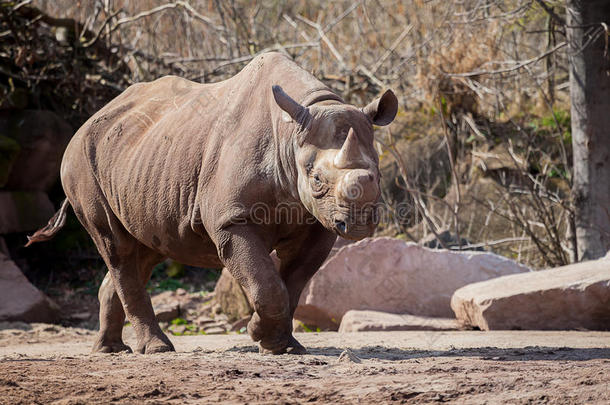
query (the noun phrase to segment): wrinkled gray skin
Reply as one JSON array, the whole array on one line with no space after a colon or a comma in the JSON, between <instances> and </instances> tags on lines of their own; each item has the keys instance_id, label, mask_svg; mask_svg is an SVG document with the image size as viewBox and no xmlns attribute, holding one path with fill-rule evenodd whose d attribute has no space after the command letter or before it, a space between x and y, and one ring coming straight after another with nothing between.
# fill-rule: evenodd
<instances>
[{"instance_id":1,"label":"wrinkled gray skin","mask_svg":"<svg viewBox=\"0 0 610 405\"><path fill-rule=\"evenodd\" d=\"M137 335L136 352L151 353L175 349L157 324L146 288L153 266L168 257L189 265L205 267L227 267L247 293L255 311L247 329L253 340L260 342L260 351L274 353L306 351L292 336L292 318L302 289L328 255L337 235L357 240L371 234L377 224L372 206L380 196L378 158L373 145L373 125L389 125L397 111L397 99L391 91L362 109L346 104L319 81L281 54L270 53L257 57L232 79L213 84L198 84L176 77L165 77L150 83L133 85L88 120L71 140L62 162L61 179L69 203L93 239L109 270L100 288L100 330L93 352L116 352L130 349L122 342L122 329L126 314ZM47 227L33 235L31 242L48 239L61 227L67 203ZM282 263L278 273L269 255L274 248Z\"/></svg>"}]
</instances>

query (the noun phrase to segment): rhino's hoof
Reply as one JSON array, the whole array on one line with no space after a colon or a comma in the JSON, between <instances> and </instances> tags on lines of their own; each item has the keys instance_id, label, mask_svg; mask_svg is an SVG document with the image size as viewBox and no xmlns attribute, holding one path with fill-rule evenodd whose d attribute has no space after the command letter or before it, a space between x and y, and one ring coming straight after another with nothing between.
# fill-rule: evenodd
<instances>
[{"instance_id":1,"label":"rhino's hoof","mask_svg":"<svg viewBox=\"0 0 610 405\"><path fill-rule=\"evenodd\" d=\"M288 345L284 345L278 346L271 348L265 348L259 341L259 354L272 354L277 355L287 353L287 354L302 355L307 354L306 348L299 343L295 338L291 336L289 340Z\"/></svg>"},{"instance_id":2,"label":"rhino's hoof","mask_svg":"<svg viewBox=\"0 0 610 405\"><path fill-rule=\"evenodd\" d=\"M92 349L92 353L120 353L122 352L131 353L132 351L130 347L121 342L106 344L95 344Z\"/></svg>"},{"instance_id":3,"label":"rhino's hoof","mask_svg":"<svg viewBox=\"0 0 610 405\"><path fill-rule=\"evenodd\" d=\"M261 326L261 321L260 317L257 312L254 312L250 320L247 325L247 331L254 342L260 341L265 335L265 330Z\"/></svg>"},{"instance_id":4,"label":"rhino's hoof","mask_svg":"<svg viewBox=\"0 0 610 405\"><path fill-rule=\"evenodd\" d=\"M286 347L273 349L264 348L259 341L259 354L270 354L277 355L281 354L286 353Z\"/></svg>"},{"instance_id":5,"label":"rhino's hoof","mask_svg":"<svg viewBox=\"0 0 610 405\"><path fill-rule=\"evenodd\" d=\"M302 345L293 337L291 337L290 342L288 346L287 353L289 354L302 355L307 354L307 349Z\"/></svg>"},{"instance_id":6,"label":"rhino's hoof","mask_svg":"<svg viewBox=\"0 0 610 405\"><path fill-rule=\"evenodd\" d=\"M138 345L137 352L141 354L148 354L161 353L165 352L176 351L173 345L166 336L163 336L163 339L155 337L143 343Z\"/></svg>"},{"instance_id":7,"label":"rhino's hoof","mask_svg":"<svg viewBox=\"0 0 610 405\"><path fill-rule=\"evenodd\" d=\"M154 346L146 346L144 352L142 353L146 354L150 354L167 352L171 352L175 351L175 348L171 345L156 345Z\"/></svg>"}]
</instances>

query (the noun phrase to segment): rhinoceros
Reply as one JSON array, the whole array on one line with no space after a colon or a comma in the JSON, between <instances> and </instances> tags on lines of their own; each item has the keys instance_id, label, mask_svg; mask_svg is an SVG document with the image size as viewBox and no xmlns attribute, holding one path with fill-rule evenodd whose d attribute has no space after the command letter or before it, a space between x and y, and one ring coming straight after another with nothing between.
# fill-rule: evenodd
<instances>
[{"instance_id":1,"label":"rhinoceros","mask_svg":"<svg viewBox=\"0 0 610 405\"><path fill-rule=\"evenodd\" d=\"M391 90L361 109L348 104L315 77L281 53L267 53L256 57L231 79L203 85L170 75L148 83L134 84L92 116L71 139L61 163L60 178L67 198L53 218L30 238L27 244L52 238L64 224L69 204L92 238L109 271L99 288L100 329L92 351L106 353L132 350L121 340L125 315L134 327L137 339L136 352L147 353L171 351L175 349L158 324L145 286L155 265L167 258L199 267L226 267L247 293L255 311L246 329L262 353L305 353L305 348L292 336L292 318L302 290L326 258L338 235L355 240L371 235L378 223L375 208L380 196L378 158L374 145L374 125L383 126L393 122L399 103ZM278 271L269 255L274 249L281 263Z\"/></svg>"}]
</instances>

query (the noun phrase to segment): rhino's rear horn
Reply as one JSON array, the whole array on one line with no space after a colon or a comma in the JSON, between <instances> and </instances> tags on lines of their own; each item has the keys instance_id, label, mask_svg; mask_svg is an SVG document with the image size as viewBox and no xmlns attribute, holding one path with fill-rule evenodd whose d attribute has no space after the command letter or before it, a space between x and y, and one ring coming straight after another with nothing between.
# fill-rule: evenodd
<instances>
[{"instance_id":1,"label":"rhino's rear horn","mask_svg":"<svg viewBox=\"0 0 610 405\"><path fill-rule=\"evenodd\" d=\"M272 88L273 94L275 101L282 110L289 114L289 115L295 122L300 123L303 121L307 112L306 108L304 107L294 100L287 94L283 90L279 85L273 85Z\"/></svg>"},{"instance_id":2,"label":"rhino's rear horn","mask_svg":"<svg viewBox=\"0 0 610 405\"><path fill-rule=\"evenodd\" d=\"M350 128L347 136L341 149L335 157L333 163L336 168L341 169L348 169L358 167L364 162L362 152L359 146L357 137L352 127Z\"/></svg>"}]
</instances>

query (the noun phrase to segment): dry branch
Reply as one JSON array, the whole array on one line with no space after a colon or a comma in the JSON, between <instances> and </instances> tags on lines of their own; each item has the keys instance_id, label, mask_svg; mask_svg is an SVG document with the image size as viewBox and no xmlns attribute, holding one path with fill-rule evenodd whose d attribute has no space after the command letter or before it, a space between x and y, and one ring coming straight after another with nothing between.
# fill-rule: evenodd
<instances>
[{"instance_id":1,"label":"dry branch","mask_svg":"<svg viewBox=\"0 0 610 405\"><path fill-rule=\"evenodd\" d=\"M454 73L444 72L444 74L450 77L471 77L487 75L493 75L511 72L518 70L543 59L546 57L567 46L567 42L561 42L549 50L533 58L523 61L519 62L514 66L508 68L493 70L481 70L463 73Z\"/></svg>"}]
</instances>

